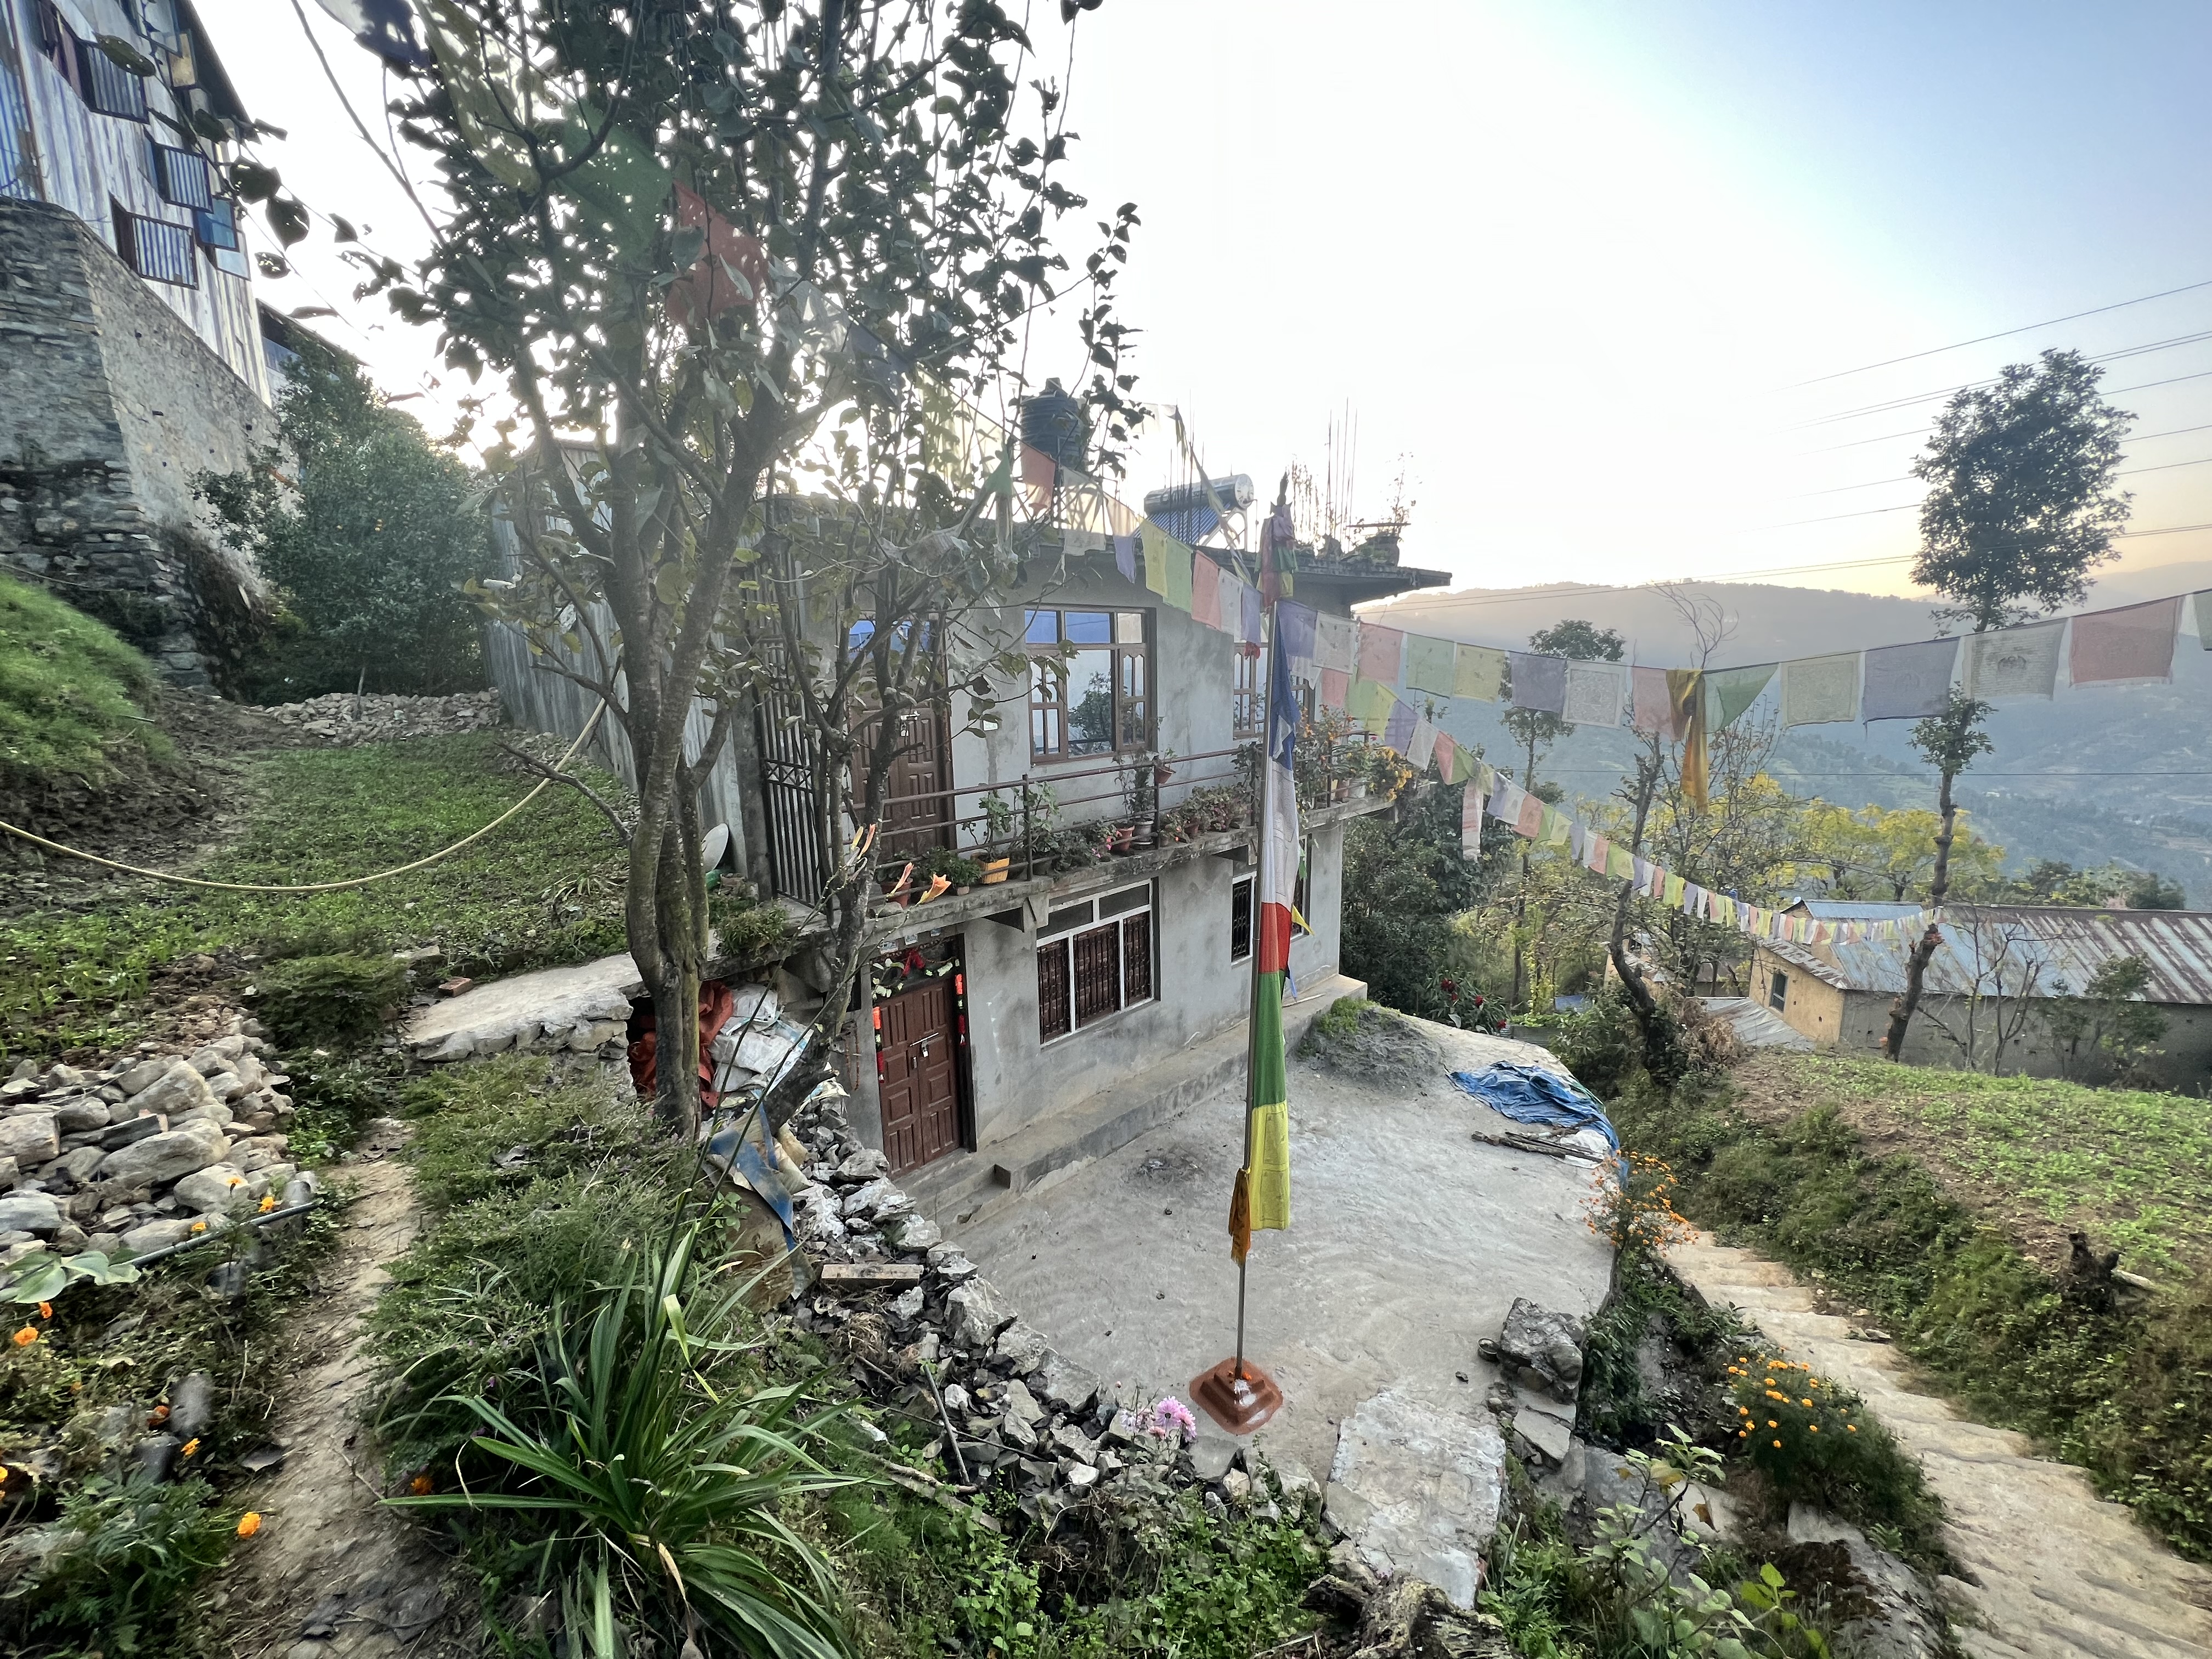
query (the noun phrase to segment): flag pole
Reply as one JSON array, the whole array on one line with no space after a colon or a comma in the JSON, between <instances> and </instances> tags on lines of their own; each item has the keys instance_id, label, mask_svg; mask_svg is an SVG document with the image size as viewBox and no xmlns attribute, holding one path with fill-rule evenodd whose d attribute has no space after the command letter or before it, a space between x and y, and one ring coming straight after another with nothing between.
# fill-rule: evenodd
<instances>
[{"instance_id":1,"label":"flag pole","mask_svg":"<svg viewBox=\"0 0 2212 1659\"><path fill-rule=\"evenodd\" d=\"M1255 865L1249 923L1252 951L1248 991L1247 1076L1240 1182L1249 1181L1253 1155L1253 1115L1259 1105L1257 1052L1263 951L1260 947L1264 897L1264 865L1267 830L1273 820L1271 793L1275 784L1274 771L1265 751L1271 719L1262 720L1260 799L1256 803L1255 841L1261 854ZM1245 1378L1244 1346L1249 1243L1237 1256L1238 1280L1235 1346L1231 1376L1238 1379ZM1280 642L1280 622L1270 606L1263 614L1267 636L1265 665L1261 683L1267 689L1264 704L1272 713L1276 656Z\"/></svg>"}]
</instances>

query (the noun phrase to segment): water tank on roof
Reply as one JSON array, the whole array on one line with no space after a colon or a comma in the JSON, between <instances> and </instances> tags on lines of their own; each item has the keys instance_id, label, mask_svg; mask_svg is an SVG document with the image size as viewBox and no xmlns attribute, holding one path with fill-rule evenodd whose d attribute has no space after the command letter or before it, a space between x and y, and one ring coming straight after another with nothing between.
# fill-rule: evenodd
<instances>
[{"instance_id":1,"label":"water tank on roof","mask_svg":"<svg viewBox=\"0 0 2212 1659\"><path fill-rule=\"evenodd\" d=\"M1085 470L1090 434L1079 400L1063 389L1057 379L1048 379L1042 392L1020 402L1020 422L1022 443L1052 459L1057 467Z\"/></svg>"},{"instance_id":2,"label":"water tank on roof","mask_svg":"<svg viewBox=\"0 0 2212 1659\"><path fill-rule=\"evenodd\" d=\"M1226 513L1240 513L1250 507L1256 497L1249 475L1236 474L1211 479L1211 498L1206 484L1195 483L1151 491L1143 498L1146 515L1179 539L1194 544L1212 532Z\"/></svg>"}]
</instances>

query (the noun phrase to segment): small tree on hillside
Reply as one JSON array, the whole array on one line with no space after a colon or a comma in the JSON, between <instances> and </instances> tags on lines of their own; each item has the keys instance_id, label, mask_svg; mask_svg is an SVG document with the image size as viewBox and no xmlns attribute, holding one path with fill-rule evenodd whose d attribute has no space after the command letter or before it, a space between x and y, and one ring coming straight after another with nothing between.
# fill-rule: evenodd
<instances>
[{"instance_id":1,"label":"small tree on hillside","mask_svg":"<svg viewBox=\"0 0 2212 1659\"><path fill-rule=\"evenodd\" d=\"M1530 635L1529 647L1533 653L1576 660L1619 662L1623 655L1626 641L1617 630L1598 628L1583 619L1569 619ZM1542 754L1573 727L1562 715L1512 706L1509 670L1505 691L1507 702L1500 719L1523 751L1523 787L1533 792L1537 789L1536 769ZM1519 1007L1523 987L1523 951L1516 947L1510 1002ZM1521 855L1521 885L1528 886L1533 864L1533 849L1524 846ZM1526 915L1526 900L1516 902L1516 925Z\"/></svg>"},{"instance_id":2,"label":"small tree on hillside","mask_svg":"<svg viewBox=\"0 0 2212 1659\"><path fill-rule=\"evenodd\" d=\"M277 396L277 439L238 472L197 474L191 485L214 511L222 539L251 558L281 595L276 629L242 666L247 694L286 700L362 687L419 695L482 685L479 619L460 588L488 568L489 549L477 474L451 453L432 444L414 418L387 405L357 362L306 337Z\"/></svg>"},{"instance_id":3,"label":"small tree on hillside","mask_svg":"<svg viewBox=\"0 0 2212 1659\"><path fill-rule=\"evenodd\" d=\"M2036 364L2008 365L1992 386L1961 391L1948 404L1913 474L1931 485L1921 513L1922 550L1912 578L1945 599L1937 617L1980 633L2025 622L2086 598L2091 570L2112 558L2111 535L2127 520L2129 496L2113 488L2128 414L2108 406L2097 388L2103 372L2074 351L2048 350ZM1942 711L1915 726L1912 744L1939 775L1938 823L1928 889L1928 904L1939 908L1949 892L1956 777L1991 745L1981 728L1990 705L1954 689ZM1932 923L1908 952L1905 987L1893 1004L1883 1046L1890 1058L1899 1059L1941 935Z\"/></svg>"},{"instance_id":4,"label":"small tree on hillside","mask_svg":"<svg viewBox=\"0 0 2212 1659\"><path fill-rule=\"evenodd\" d=\"M2083 1081L2101 1061L2124 1083L2149 1083L2142 1064L2164 1039L2167 1022L2160 1010L2142 999L2151 982L2150 963L2141 957L2129 956L2100 963L2077 993L2061 984L2045 1008L2045 1024L2057 1052L2064 1076Z\"/></svg>"},{"instance_id":5,"label":"small tree on hillside","mask_svg":"<svg viewBox=\"0 0 2212 1659\"><path fill-rule=\"evenodd\" d=\"M1925 883L1932 868L1940 821L1935 811L1921 808L1889 809L1873 804L1854 810L1816 799L1806 806L1803 824L1804 852L1790 879L1800 885L1817 884L1833 898L1904 902L1911 890ZM1949 863L1950 890L1954 896L1996 899L2001 896L2003 848L1978 838L1966 825L1967 813L1960 811L1954 820Z\"/></svg>"},{"instance_id":6,"label":"small tree on hillside","mask_svg":"<svg viewBox=\"0 0 2212 1659\"><path fill-rule=\"evenodd\" d=\"M987 603L1014 570L1014 455L978 439L960 393L997 408L1012 391L1026 317L1054 297L1049 223L1083 202L1054 176L1066 149L1058 88L1023 81L1029 38L994 0L841 0L729 6L451 0L424 15L436 64L395 107L403 137L433 153L453 208L416 284L392 261L366 262L401 313L440 323L449 363L501 376L519 408L522 458L508 501L525 552L522 580L486 602L527 634L545 666L603 697L635 760L639 799L626 891L628 940L657 1017L659 1110L675 1130L696 1125L697 1002L708 943L697 795L705 774L763 692L788 702L787 735L807 756L824 1003L768 1108L779 1122L827 1072L864 949L889 773L918 715L947 713L963 685L987 706L987 673L1012 645ZM1107 294L1135 219L1127 206L1102 228L1077 320L1093 373L1085 398L1117 438L1128 388ZM702 701L712 719L688 750L685 726Z\"/></svg>"}]
</instances>

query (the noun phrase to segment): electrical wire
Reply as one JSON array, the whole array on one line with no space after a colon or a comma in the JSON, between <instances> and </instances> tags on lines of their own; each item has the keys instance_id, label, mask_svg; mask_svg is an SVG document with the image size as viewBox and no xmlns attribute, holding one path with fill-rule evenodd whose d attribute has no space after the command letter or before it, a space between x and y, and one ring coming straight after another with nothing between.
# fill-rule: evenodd
<instances>
[{"instance_id":1,"label":"electrical wire","mask_svg":"<svg viewBox=\"0 0 2212 1659\"><path fill-rule=\"evenodd\" d=\"M1962 391L1978 389L1996 384L2001 376L1990 376L1976 380L1948 386L1926 392L1885 400L1878 403L1790 423L1784 430L1799 430L1909 407ZM2085 357L2086 363L2100 363L2173 349L2212 339L2212 330L2191 333Z\"/></svg>"},{"instance_id":2,"label":"electrical wire","mask_svg":"<svg viewBox=\"0 0 2212 1659\"><path fill-rule=\"evenodd\" d=\"M1806 492L1793 499L1807 499L1820 495L1916 481L1912 475L1907 474L1888 478ZM2126 469L2116 472L2113 477L2125 477L2148 472L2204 464L2212 460L2212 456L2192 460ZM2181 431L2204 430L2206 427L2178 429ZM2145 434L2150 436L2170 434Z\"/></svg>"},{"instance_id":3,"label":"electrical wire","mask_svg":"<svg viewBox=\"0 0 2212 1659\"><path fill-rule=\"evenodd\" d=\"M1895 365L2042 328L2211 287L2212 278L2173 289L1955 343L1791 383L1779 390L1792 390Z\"/></svg>"}]
</instances>

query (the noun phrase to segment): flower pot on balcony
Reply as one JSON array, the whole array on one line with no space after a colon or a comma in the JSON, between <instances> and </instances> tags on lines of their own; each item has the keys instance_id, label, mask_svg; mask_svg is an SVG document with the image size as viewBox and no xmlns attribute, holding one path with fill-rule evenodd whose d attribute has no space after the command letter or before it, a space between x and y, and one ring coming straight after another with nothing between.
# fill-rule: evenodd
<instances>
[{"instance_id":1,"label":"flower pot on balcony","mask_svg":"<svg viewBox=\"0 0 2212 1659\"><path fill-rule=\"evenodd\" d=\"M982 860L983 875L981 878L983 884L997 884L1007 881L1010 857L1002 856Z\"/></svg>"}]
</instances>

